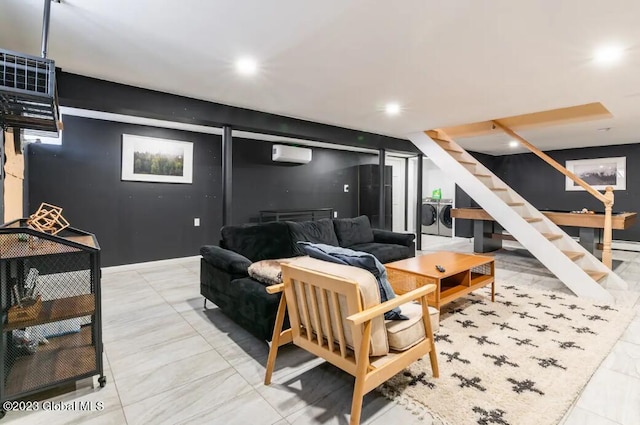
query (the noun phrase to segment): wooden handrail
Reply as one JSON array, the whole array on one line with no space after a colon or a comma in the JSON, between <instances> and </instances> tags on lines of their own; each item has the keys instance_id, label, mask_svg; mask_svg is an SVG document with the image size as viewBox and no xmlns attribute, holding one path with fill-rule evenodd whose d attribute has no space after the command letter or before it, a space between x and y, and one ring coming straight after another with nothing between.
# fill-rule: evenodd
<instances>
[{"instance_id":1,"label":"wooden handrail","mask_svg":"<svg viewBox=\"0 0 640 425\"><path fill-rule=\"evenodd\" d=\"M614 204L614 199L613 188L607 185L604 195L595 189L579 177L568 170L556 161L523 138L508 127L504 125L497 120L492 120L493 124L504 132L518 141L533 153L580 186L593 196L604 204L605 210L605 220L603 244L603 252L602 261L604 265L611 269L612 267L612 255L611 251L612 233L612 208Z\"/></svg>"},{"instance_id":2,"label":"wooden handrail","mask_svg":"<svg viewBox=\"0 0 640 425\"><path fill-rule=\"evenodd\" d=\"M524 146L547 163L590 193L591 195L595 197L600 201L604 203L608 201L606 197L579 177L564 167L556 161L509 128L503 125L498 121L494 119L493 123L507 134L520 142Z\"/></svg>"}]
</instances>

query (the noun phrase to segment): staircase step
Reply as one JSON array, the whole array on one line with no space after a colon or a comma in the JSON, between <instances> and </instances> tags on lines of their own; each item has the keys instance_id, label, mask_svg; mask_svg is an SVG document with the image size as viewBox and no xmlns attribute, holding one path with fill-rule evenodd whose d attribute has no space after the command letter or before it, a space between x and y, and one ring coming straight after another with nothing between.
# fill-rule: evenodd
<instances>
[{"instance_id":1,"label":"staircase step","mask_svg":"<svg viewBox=\"0 0 640 425\"><path fill-rule=\"evenodd\" d=\"M522 202L508 202L507 205L510 206L524 206L524 203Z\"/></svg>"},{"instance_id":2,"label":"staircase step","mask_svg":"<svg viewBox=\"0 0 640 425\"><path fill-rule=\"evenodd\" d=\"M583 257L584 257L585 254L583 252L569 251L562 251L570 260L575 261Z\"/></svg>"},{"instance_id":3,"label":"staircase step","mask_svg":"<svg viewBox=\"0 0 640 425\"><path fill-rule=\"evenodd\" d=\"M456 149L444 148L444 150L448 152L460 154L464 153L463 151Z\"/></svg>"},{"instance_id":4,"label":"staircase step","mask_svg":"<svg viewBox=\"0 0 640 425\"><path fill-rule=\"evenodd\" d=\"M525 220L526 221L529 223L539 222L543 220L542 218L536 217L523 217Z\"/></svg>"},{"instance_id":5,"label":"staircase step","mask_svg":"<svg viewBox=\"0 0 640 425\"><path fill-rule=\"evenodd\" d=\"M488 178L492 177L492 176L488 174L484 174L474 173L473 175L479 178Z\"/></svg>"},{"instance_id":6,"label":"staircase step","mask_svg":"<svg viewBox=\"0 0 640 425\"><path fill-rule=\"evenodd\" d=\"M457 161L462 164L475 165L477 165L477 162L471 161L461 160Z\"/></svg>"},{"instance_id":7,"label":"staircase step","mask_svg":"<svg viewBox=\"0 0 640 425\"><path fill-rule=\"evenodd\" d=\"M584 270L589 276L597 282L598 281L599 281L608 275L608 273L607 272L603 272L592 270Z\"/></svg>"},{"instance_id":8,"label":"staircase step","mask_svg":"<svg viewBox=\"0 0 640 425\"><path fill-rule=\"evenodd\" d=\"M511 240L517 240L511 234L507 233L495 233L491 235L492 239ZM541 233L544 237L550 241L560 239L564 236L560 234L545 233Z\"/></svg>"},{"instance_id":9,"label":"staircase step","mask_svg":"<svg viewBox=\"0 0 640 425\"><path fill-rule=\"evenodd\" d=\"M437 142L450 143L451 143L450 141L446 140L433 137L431 137L431 139Z\"/></svg>"},{"instance_id":10,"label":"staircase step","mask_svg":"<svg viewBox=\"0 0 640 425\"><path fill-rule=\"evenodd\" d=\"M490 190L495 191L505 191L509 190L507 188L495 187L489 187Z\"/></svg>"}]
</instances>

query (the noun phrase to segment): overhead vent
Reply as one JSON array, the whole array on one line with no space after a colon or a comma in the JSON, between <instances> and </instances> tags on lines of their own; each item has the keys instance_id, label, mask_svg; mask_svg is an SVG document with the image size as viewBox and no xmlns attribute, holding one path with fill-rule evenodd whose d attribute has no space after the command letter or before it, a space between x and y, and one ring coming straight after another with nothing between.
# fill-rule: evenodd
<instances>
[{"instance_id":1,"label":"overhead vent","mask_svg":"<svg viewBox=\"0 0 640 425\"><path fill-rule=\"evenodd\" d=\"M293 146L283 145L273 145L272 150L272 160L276 162L281 162L305 164L310 162L312 158L312 150L308 148L297 147Z\"/></svg>"},{"instance_id":2,"label":"overhead vent","mask_svg":"<svg viewBox=\"0 0 640 425\"><path fill-rule=\"evenodd\" d=\"M55 69L54 60L36 57L0 49L0 125L5 129L9 127L30 129L51 132L57 132L59 115L55 90Z\"/></svg>"},{"instance_id":3,"label":"overhead vent","mask_svg":"<svg viewBox=\"0 0 640 425\"><path fill-rule=\"evenodd\" d=\"M59 114L56 90L55 71L55 64L53 60L47 58L47 50L50 16L51 0L44 0L44 7L42 37L42 57L37 57L2 49L0 49L0 125L3 129L12 128L25 129L57 133L59 129Z\"/></svg>"}]
</instances>

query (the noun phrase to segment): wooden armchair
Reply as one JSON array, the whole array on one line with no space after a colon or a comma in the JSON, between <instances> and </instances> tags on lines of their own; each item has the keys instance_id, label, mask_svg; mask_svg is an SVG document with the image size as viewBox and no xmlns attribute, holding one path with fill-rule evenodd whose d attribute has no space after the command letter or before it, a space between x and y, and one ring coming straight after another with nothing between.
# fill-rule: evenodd
<instances>
[{"instance_id":1,"label":"wooden armchair","mask_svg":"<svg viewBox=\"0 0 640 425\"><path fill-rule=\"evenodd\" d=\"M359 424L364 395L401 371L417 359L429 354L433 376L438 377L439 373L426 295L435 290L435 285L424 286L381 304L376 278L366 270L309 258L302 258L292 263L282 265L284 284L269 286L266 290L273 294L284 290L279 307L266 369L265 386L270 384L278 348L290 342L324 359L355 377L350 424ZM385 321L383 314L398 305L409 319L405 321ZM291 329L281 330L286 310L289 314ZM418 299L421 304L411 303Z\"/></svg>"}]
</instances>

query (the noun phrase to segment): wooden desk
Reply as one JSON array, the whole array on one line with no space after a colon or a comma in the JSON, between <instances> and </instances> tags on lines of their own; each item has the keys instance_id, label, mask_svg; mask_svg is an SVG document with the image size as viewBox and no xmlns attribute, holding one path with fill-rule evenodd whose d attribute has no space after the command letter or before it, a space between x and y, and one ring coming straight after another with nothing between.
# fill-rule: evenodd
<instances>
[{"instance_id":1,"label":"wooden desk","mask_svg":"<svg viewBox=\"0 0 640 425\"><path fill-rule=\"evenodd\" d=\"M502 228L485 210L478 208L457 208L451 210L451 216L460 219L469 219L474 220L474 252L490 252L501 248L503 239L514 239L506 235L502 235ZM601 241L601 231L604 227L604 213L587 214L555 211L541 211L546 217L559 226L578 227L580 244L588 251L595 255L598 250L598 246ZM637 220L637 212L624 212L612 214L612 228L616 230L622 230L630 228Z\"/></svg>"},{"instance_id":2,"label":"wooden desk","mask_svg":"<svg viewBox=\"0 0 640 425\"><path fill-rule=\"evenodd\" d=\"M495 265L492 257L451 252L437 252L429 254L385 264L390 283L397 294L402 294L427 284L436 284L436 291L428 295L429 304L439 309L443 305L461 297L481 287L491 284L492 290L492 301L495 301ZM436 269L436 265L444 266L445 272L440 272Z\"/></svg>"}]
</instances>

